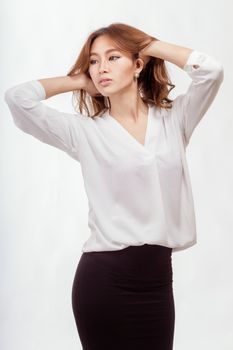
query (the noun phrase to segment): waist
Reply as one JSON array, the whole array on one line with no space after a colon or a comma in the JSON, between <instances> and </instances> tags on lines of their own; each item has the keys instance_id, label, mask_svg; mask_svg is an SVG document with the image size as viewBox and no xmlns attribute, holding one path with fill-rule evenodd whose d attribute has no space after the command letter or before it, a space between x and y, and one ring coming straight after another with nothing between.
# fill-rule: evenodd
<instances>
[{"instance_id":1,"label":"waist","mask_svg":"<svg viewBox=\"0 0 233 350\"><path fill-rule=\"evenodd\" d=\"M97 251L83 252L82 257L88 264L92 264L101 269L103 272L114 273L121 275L141 276L142 280L153 277L162 276L165 278L172 276L172 248L154 244L144 244L135 246L131 245L120 250L108 251Z\"/></svg>"}]
</instances>

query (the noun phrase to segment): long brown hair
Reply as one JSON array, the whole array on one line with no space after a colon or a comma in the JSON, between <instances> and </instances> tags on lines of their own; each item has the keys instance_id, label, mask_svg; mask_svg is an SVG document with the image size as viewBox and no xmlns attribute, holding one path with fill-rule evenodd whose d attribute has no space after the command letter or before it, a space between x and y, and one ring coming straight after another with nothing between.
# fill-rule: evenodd
<instances>
[{"instance_id":1,"label":"long brown hair","mask_svg":"<svg viewBox=\"0 0 233 350\"><path fill-rule=\"evenodd\" d=\"M114 42L118 48L132 54L133 61L140 57L139 52L152 42L155 38L134 27L121 23L113 23L108 26L100 28L90 34L82 48L80 53L75 63L66 76L72 76L78 73L85 73L90 79L89 70L89 61L91 46L94 40L101 35L108 35ZM144 102L153 104L162 108L172 108L172 100L168 98L168 94L175 86L170 80L165 64L164 60L159 58L150 56L146 64L140 73L138 80L138 88ZM81 89L73 91L73 97L77 103L75 108L79 105L79 112L82 113L84 109L89 117L94 117L101 114L106 111L110 104L109 98L105 96L90 96L85 90ZM90 110L95 114L91 115Z\"/></svg>"}]
</instances>

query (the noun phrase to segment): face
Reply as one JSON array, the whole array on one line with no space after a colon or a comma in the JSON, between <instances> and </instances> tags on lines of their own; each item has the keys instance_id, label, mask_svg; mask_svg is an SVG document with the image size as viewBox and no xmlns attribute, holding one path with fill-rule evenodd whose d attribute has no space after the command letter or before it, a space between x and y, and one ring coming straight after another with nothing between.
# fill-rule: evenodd
<instances>
[{"instance_id":1,"label":"face","mask_svg":"<svg viewBox=\"0 0 233 350\"><path fill-rule=\"evenodd\" d=\"M95 86L100 93L104 96L110 96L117 93L122 92L133 84L136 84L133 80L134 74L141 71L138 66L133 60L130 53L122 51L118 49L113 41L107 36L105 35L95 38L90 51L89 68L89 73L92 80ZM106 83L100 84L100 79L111 79L111 81ZM143 62L139 59L143 63Z\"/></svg>"}]
</instances>

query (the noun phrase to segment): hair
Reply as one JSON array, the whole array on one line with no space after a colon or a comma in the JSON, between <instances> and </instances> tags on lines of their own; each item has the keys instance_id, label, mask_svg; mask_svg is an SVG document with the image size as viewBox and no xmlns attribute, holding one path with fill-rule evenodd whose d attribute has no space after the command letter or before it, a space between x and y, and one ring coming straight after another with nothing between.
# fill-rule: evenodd
<instances>
[{"instance_id":1,"label":"hair","mask_svg":"<svg viewBox=\"0 0 233 350\"><path fill-rule=\"evenodd\" d=\"M89 60L91 47L94 40L101 35L106 35L111 38L118 48L131 54L133 62L140 57L138 53L153 41L158 39L155 38L134 27L121 23L113 23L108 26L100 28L91 33L84 44L76 61L66 76L72 76L78 73L85 73L90 79L89 68ZM172 104L173 100L169 99L168 95L175 85L171 83L164 60L157 57L149 56L147 62L144 66L137 80L138 82L138 88L144 102L153 104L161 108L172 108ZM94 117L101 114L107 110L110 104L109 97L103 96L103 95L91 96L83 89L73 90L73 97L77 103L74 108L77 110L77 105L79 106L79 111L82 115L84 109L89 117ZM95 113L91 115L90 110Z\"/></svg>"}]
</instances>

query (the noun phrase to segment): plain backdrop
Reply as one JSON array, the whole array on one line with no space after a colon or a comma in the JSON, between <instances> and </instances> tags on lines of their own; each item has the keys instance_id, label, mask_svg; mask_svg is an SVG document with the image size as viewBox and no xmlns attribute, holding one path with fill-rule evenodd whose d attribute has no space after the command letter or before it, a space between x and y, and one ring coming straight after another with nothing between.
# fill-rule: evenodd
<instances>
[{"instance_id":1,"label":"plain backdrop","mask_svg":"<svg viewBox=\"0 0 233 350\"><path fill-rule=\"evenodd\" d=\"M0 274L1 311L0 316L1 350L73 350L82 349L71 308L71 290L75 271L81 255L81 247L91 234L87 225L88 213L88 204L79 163L60 150L43 143L18 129L13 122L9 109L3 99L4 91L14 85L34 79L65 75L73 64L88 35L98 28L114 22L122 22L136 27L161 40L203 51L219 60L224 65L224 80L215 100L193 133L186 152L190 173L196 213L198 243L193 247L173 254L173 282L176 314L174 350L233 350L233 275L232 271L233 213L232 209L233 187L233 140L233 118L231 110L233 69L232 44L232 1L183 1L112 1L62 1L2 0L1 5L1 87L0 151L1 161L1 211ZM170 77L176 86L170 96L174 97L186 90L191 81L187 74L178 67L167 62ZM74 113L71 92L54 96L43 102L62 111Z\"/></svg>"}]
</instances>

